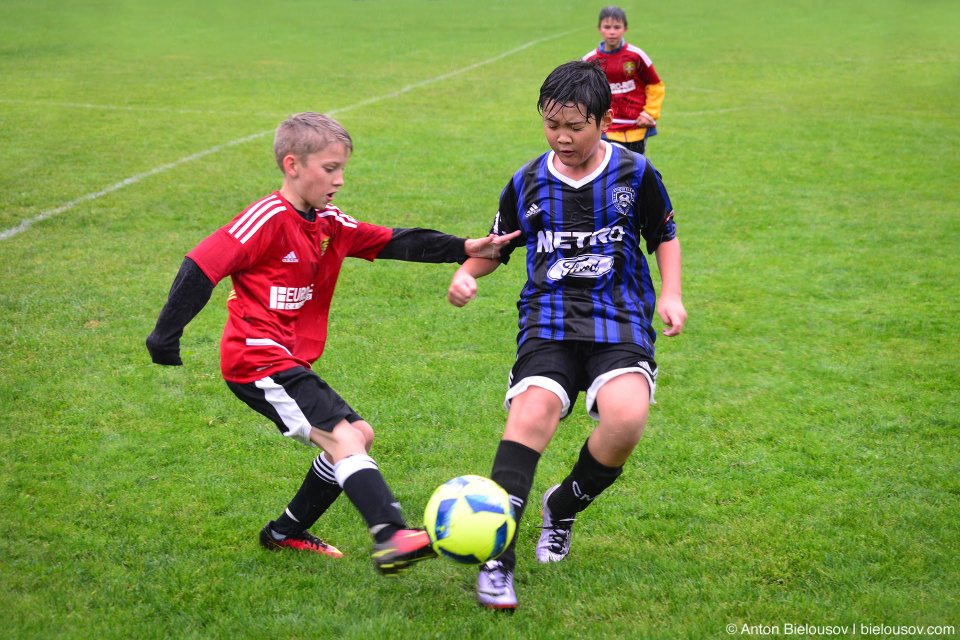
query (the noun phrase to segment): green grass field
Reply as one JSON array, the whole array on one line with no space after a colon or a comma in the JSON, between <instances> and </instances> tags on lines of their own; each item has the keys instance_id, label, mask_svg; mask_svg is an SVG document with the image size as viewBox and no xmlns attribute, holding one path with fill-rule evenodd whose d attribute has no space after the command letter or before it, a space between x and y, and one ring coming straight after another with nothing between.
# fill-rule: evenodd
<instances>
[{"instance_id":1,"label":"green grass field","mask_svg":"<svg viewBox=\"0 0 960 640\"><path fill-rule=\"evenodd\" d=\"M671 192L684 254L684 302L691 317L682 337L657 342L661 382L645 436L620 481L579 518L570 557L559 565L539 566L532 555L539 517L532 507L519 532L518 612L506 617L475 606L473 569L435 560L390 581L374 573L362 519L344 498L321 520L319 533L348 554L341 562L302 554L270 554L257 547L257 530L286 506L314 456L234 399L219 377L217 346L225 316L226 282L185 332L183 368L152 366L143 346L185 251L281 182L271 152L272 130L286 115L307 109L331 113L349 128L356 146L337 205L357 218L388 226L428 226L471 237L486 233L509 174L546 148L535 106L540 84L550 69L595 47L597 4L576 0L408 0L235 2L7 0L0 5L0 608L0 638L626 638L823 637L825 626L844 626L866 637L956 637L960 624L960 186L960 12L955 2L878 0L627 4L628 39L648 51L668 89L662 118L648 153ZM514 263L481 281L480 297L461 311L444 301L452 266L352 262L343 271L334 305L330 343L317 369L378 431L373 453L415 525L434 486L457 474L488 474L505 418L501 397L514 352L515 301L525 273ZM592 426L580 403L540 463L531 500L562 478Z\"/></svg>"}]
</instances>

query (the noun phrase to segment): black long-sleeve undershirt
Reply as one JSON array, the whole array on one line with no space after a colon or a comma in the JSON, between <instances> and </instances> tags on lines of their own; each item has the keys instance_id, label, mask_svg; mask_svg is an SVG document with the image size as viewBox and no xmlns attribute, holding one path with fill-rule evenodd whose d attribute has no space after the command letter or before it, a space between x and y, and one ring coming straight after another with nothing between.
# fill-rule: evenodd
<instances>
[{"instance_id":1,"label":"black long-sleeve undershirt","mask_svg":"<svg viewBox=\"0 0 960 640\"><path fill-rule=\"evenodd\" d=\"M209 300L217 283L212 282L191 258L185 257L171 287L167 301L160 313L153 331L146 340L146 345L154 363L175 366L183 365L179 352L179 341L187 324L199 313Z\"/></svg>"},{"instance_id":2,"label":"black long-sleeve undershirt","mask_svg":"<svg viewBox=\"0 0 960 640\"><path fill-rule=\"evenodd\" d=\"M466 259L465 250L465 239L456 237L436 230L420 228L394 228L392 238L377 255L377 259L385 259L433 263L443 263L462 262Z\"/></svg>"},{"instance_id":3,"label":"black long-sleeve undershirt","mask_svg":"<svg viewBox=\"0 0 960 640\"><path fill-rule=\"evenodd\" d=\"M209 300L216 286L190 257L185 257L171 287L167 301L160 313L153 331L145 341L153 363L174 366L182 365L179 343L185 327L199 313ZM465 239L429 229L417 228L394 228L392 237L376 257L380 259L385 259L432 263L461 262L465 260Z\"/></svg>"}]
</instances>

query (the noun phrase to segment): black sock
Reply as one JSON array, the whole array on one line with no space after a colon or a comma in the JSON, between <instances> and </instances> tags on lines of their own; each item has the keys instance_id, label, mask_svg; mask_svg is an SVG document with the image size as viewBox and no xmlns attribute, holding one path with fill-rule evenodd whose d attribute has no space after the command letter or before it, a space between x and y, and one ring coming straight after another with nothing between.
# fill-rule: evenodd
<instances>
[{"instance_id":1,"label":"black sock","mask_svg":"<svg viewBox=\"0 0 960 640\"><path fill-rule=\"evenodd\" d=\"M397 530L408 528L400 510L400 506L390 490L373 459L365 455L353 455L343 459L335 465L336 477L346 495L364 518L377 543L387 541Z\"/></svg>"},{"instance_id":2,"label":"black sock","mask_svg":"<svg viewBox=\"0 0 960 640\"><path fill-rule=\"evenodd\" d=\"M548 507L555 519L570 518L587 508L592 501L615 481L622 473L623 467L607 467L598 462L590 453L586 442L580 452L579 457L571 472L549 498Z\"/></svg>"},{"instance_id":3,"label":"black sock","mask_svg":"<svg viewBox=\"0 0 960 640\"><path fill-rule=\"evenodd\" d=\"M520 523L532 485L537 465L541 456L538 452L517 442L501 440L496 453L490 478L502 487L509 495L514 508L517 525L517 532L510 544L499 558L510 570L514 569L516 562L515 545L520 529Z\"/></svg>"},{"instance_id":4,"label":"black sock","mask_svg":"<svg viewBox=\"0 0 960 640\"><path fill-rule=\"evenodd\" d=\"M285 536L306 530L313 526L321 515L330 507L340 494L342 490L335 477L333 467L325 458L323 453L315 459L300 488L281 516L270 527L277 533Z\"/></svg>"}]
</instances>

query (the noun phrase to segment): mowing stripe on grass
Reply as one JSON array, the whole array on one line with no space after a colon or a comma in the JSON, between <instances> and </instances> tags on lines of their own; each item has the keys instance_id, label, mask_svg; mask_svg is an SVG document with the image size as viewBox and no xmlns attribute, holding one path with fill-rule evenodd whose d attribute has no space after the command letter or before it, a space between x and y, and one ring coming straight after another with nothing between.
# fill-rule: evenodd
<instances>
[{"instance_id":1,"label":"mowing stripe on grass","mask_svg":"<svg viewBox=\"0 0 960 640\"><path fill-rule=\"evenodd\" d=\"M171 108L100 104L64 102L8 99L0 99L0 103L8 104L38 106L60 108L108 110L139 112L174 113L185 114L202 114L228 116L259 116L275 118L277 114L269 113L259 113L253 114L246 112L236 112L208 109L175 109Z\"/></svg>"},{"instance_id":2,"label":"mowing stripe on grass","mask_svg":"<svg viewBox=\"0 0 960 640\"><path fill-rule=\"evenodd\" d=\"M274 128L216 146L130 177L99 191L87 194L22 222L18 225L0 232L0 242L26 230L36 223L55 216L84 202L91 201L152 176L177 167L181 165L228 148L266 136L274 133ZM375 97L337 109L327 111L327 115L334 115L384 100L398 97L412 90L453 77L477 68L500 60L535 45L568 35L582 29L574 29L529 42L499 55L463 68L409 85L391 93Z\"/></svg>"}]
</instances>

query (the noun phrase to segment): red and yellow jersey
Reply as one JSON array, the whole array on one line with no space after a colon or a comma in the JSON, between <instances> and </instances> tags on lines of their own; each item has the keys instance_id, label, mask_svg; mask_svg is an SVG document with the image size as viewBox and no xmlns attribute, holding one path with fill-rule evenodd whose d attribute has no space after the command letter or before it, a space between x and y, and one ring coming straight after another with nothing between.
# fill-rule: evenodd
<instances>
[{"instance_id":1,"label":"red and yellow jersey","mask_svg":"<svg viewBox=\"0 0 960 640\"><path fill-rule=\"evenodd\" d=\"M322 353L325 344L330 303L343 260L349 256L372 261L392 238L392 229L356 221L331 204L318 211L315 222L306 221L277 191L251 205L229 223L209 236L188 254L213 283L230 275L233 287L227 300L228 316L220 347L222 375L227 381L247 383L295 366L309 367Z\"/></svg>"},{"instance_id":2,"label":"red and yellow jersey","mask_svg":"<svg viewBox=\"0 0 960 640\"><path fill-rule=\"evenodd\" d=\"M602 51L599 47L583 57L583 61L595 61L605 70L611 89L614 120L608 132L616 132L637 129L636 120L642 111L646 111L654 120L659 119L665 91L664 86L657 74L649 57L643 50L636 46L624 43L619 49L609 53Z\"/></svg>"}]
</instances>

